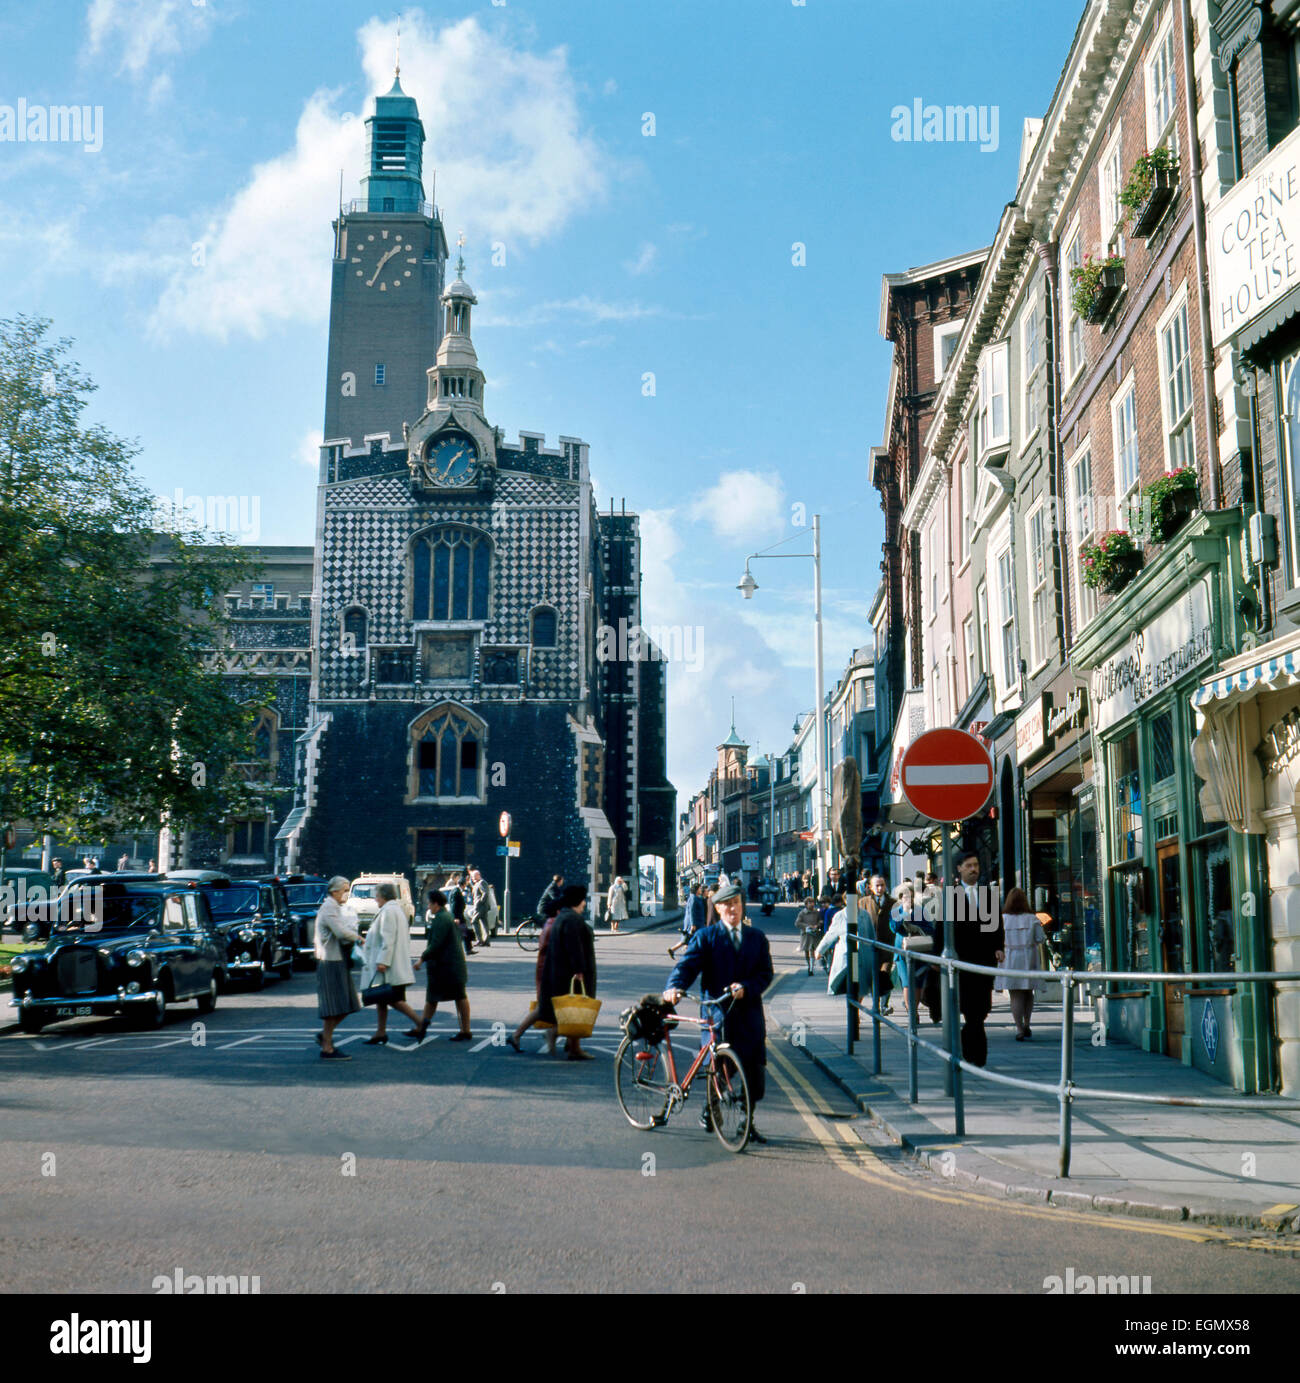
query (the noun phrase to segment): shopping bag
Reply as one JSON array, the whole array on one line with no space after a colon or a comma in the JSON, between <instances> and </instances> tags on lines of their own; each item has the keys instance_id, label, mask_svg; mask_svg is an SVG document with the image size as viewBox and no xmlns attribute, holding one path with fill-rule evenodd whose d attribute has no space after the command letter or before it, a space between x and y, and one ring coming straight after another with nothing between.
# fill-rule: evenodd
<instances>
[{"instance_id":1,"label":"shopping bag","mask_svg":"<svg viewBox=\"0 0 1300 1383\"><path fill-rule=\"evenodd\" d=\"M562 1037L582 1038L591 1036L602 1001L586 996L585 983L580 975L573 978L569 993L553 996L552 1003L556 1017L557 1035ZM581 986L581 992L574 992Z\"/></svg>"}]
</instances>

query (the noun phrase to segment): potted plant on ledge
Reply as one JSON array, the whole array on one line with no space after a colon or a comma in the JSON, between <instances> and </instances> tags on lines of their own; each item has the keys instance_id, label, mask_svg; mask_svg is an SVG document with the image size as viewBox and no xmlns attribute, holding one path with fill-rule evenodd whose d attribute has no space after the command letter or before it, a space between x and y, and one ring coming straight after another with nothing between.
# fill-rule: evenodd
<instances>
[{"instance_id":1,"label":"potted plant on ledge","mask_svg":"<svg viewBox=\"0 0 1300 1383\"><path fill-rule=\"evenodd\" d=\"M1168 473L1158 479L1143 491L1143 507L1149 511L1151 534L1155 541L1165 542L1179 530L1197 509L1199 500L1197 471L1191 466L1185 466Z\"/></svg>"},{"instance_id":2,"label":"potted plant on ledge","mask_svg":"<svg viewBox=\"0 0 1300 1383\"><path fill-rule=\"evenodd\" d=\"M1141 567L1142 554L1129 533L1123 530L1113 530L1102 535L1097 542L1084 547L1082 551L1082 579L1086 585L1113 593L1118 591L1131 580Z\"/></svg>"},{"instance_id":3,"label":"potted plant on ledge","mask_svg":"<svg viewBox=\"0 0 1300 1383\"><path fill-rule=\"evenodd\" d=\"M1093 260L1091 256L1086 257L1082 265L1070 270L1072 289L1071 301L1076 313L1089 324L1098 324L1105 320L1124 286L1124 259L1117 255L1112 255L1100 260Z\"/></svg>"},{"instance_id":4,"label":"potted plant on ledge","mask_svg":"<svg viewBox=\"0 0 1300 1383\"><path fill-rule=\"evenodd\" d=\"M1176 192L1178 180L1178 158L1167 148L1162 146L1149 153L1145 153L1136 160L1127 181L1118 198L1133 216L1131 234L1144 239L1152 234L1162 219Z\"/></svg>"}]
</instances>

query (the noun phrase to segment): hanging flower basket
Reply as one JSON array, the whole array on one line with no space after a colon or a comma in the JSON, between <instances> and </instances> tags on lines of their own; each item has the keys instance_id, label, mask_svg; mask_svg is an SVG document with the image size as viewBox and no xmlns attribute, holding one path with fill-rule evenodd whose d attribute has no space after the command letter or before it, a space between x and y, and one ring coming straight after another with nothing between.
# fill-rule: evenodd
<instances>
[{"instance_id":1,"label":"hanging flower basket","mask_svg":"<svg viewBox=\"0 0 1300 1383\"><path fill-rule=\"evenodd\" d=\"M1178 183L1178 160L1167 148L1162 147L1138 157L1132 169L1128 180L1119 195L1119 199L1132 216L1131 234L1144 239L1151 235L1160 223L1176 192Z\"/></svg>"},{"instance_id":2,"label":"hanging flower basket","mask_svg":"<svg viewBox=\"0 0 1300 1383\"><path fill-rule=\"evenodd\" d=\"M1164 542L1173 536L1196 511L1199 505L1198 477L1194 467L1188 466L1180 468L1161 477L1143 491L1144 507L1149 506L1151 534L1155 541Z\"/></svg>"},{"instance_id":3,"label":"hanging flower basket","mask_svg":"<svg viewBox=\"0 0 1300 1383\"><path fill-rule=\"evenodd\" d=\"M1082 579L1087 586L1113 593L1121 589L1134 577L1142 565L1142 554L1129 533L1123 530L1114 530L1105 534L1094 544L1087 545L1082 552Z\"/></svg>"},{"instance_id":4,"label":"hanging flower basket","mask_svg":"<svg viewBox=\"0 0 1300 1383\"><path fill-rule=\"evenodd\" d=\"M1095 325L1105 320L1117 300L1125 282L1123 257L1113 256L1096 262L1089 255L1081 266L1071 269L1072 294L1071 301L1075 311L1085 322Z\"/></svg>"}]
</instances>

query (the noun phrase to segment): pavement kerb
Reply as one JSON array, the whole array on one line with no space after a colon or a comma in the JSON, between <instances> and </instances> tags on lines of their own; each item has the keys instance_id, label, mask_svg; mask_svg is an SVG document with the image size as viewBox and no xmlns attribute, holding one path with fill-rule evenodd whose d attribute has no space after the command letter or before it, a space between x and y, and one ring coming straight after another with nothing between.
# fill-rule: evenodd
<instances>
[{"instance_id":1,"label":"pavement kerb","mask_svg":"<svg viewBox=\"0 0 1300 1383\"><path fill-rule=\"evenodd\" d=\"M1300 1233L1300 1208L1278 1214L1245 1210L1235 1203L1212 1201L1162 1201L1150 1192L1093 1194L1064 1187L1057 1182L1012 1168L963 1143L914 1110L902 1098L866 1071L858 1058L848 1056L829 1039L810 1033L801 1046L811 1060L853 1100L869 1121L937 1177L980 1191L1014 1200L1166 1222L1187 1222L1216 1227L1253 1229L1275 1235L1288 1232Z\"/></svg>"}]
</instances>

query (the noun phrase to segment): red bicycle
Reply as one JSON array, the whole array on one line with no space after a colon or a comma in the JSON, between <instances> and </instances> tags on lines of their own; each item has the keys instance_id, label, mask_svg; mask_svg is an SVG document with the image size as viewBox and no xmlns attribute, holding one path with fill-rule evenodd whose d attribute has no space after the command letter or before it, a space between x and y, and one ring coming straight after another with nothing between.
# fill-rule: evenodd
<instances>
[{"instance_id":1,"label":"red bicycle","mask_svg":"<svg viewBox=\"0 0 1300 1383\"><path fill-rule=\"evenodd\" d=\"M743 1069L730 1046L720 1041L719 1024L711 1017L691 1018L672 1013L664 1016L640 1006L622 1016L626 1034L614 1058L616 1095L628 1122L640 1130L662 1126L685 1104L696 1076L704 1071L706 1104L714 1132L727 1150L739 1154L747 1144L752 1124L752 1102ZM707 1036L683 1078L679 1081L671 1040L671 1029L683 1023L707 1031ZM725 1000L699 1000L703 1012L706 1007L716 1014L719 1004L733 1002L729 995Z\"/></svg>"}]
</instances>

